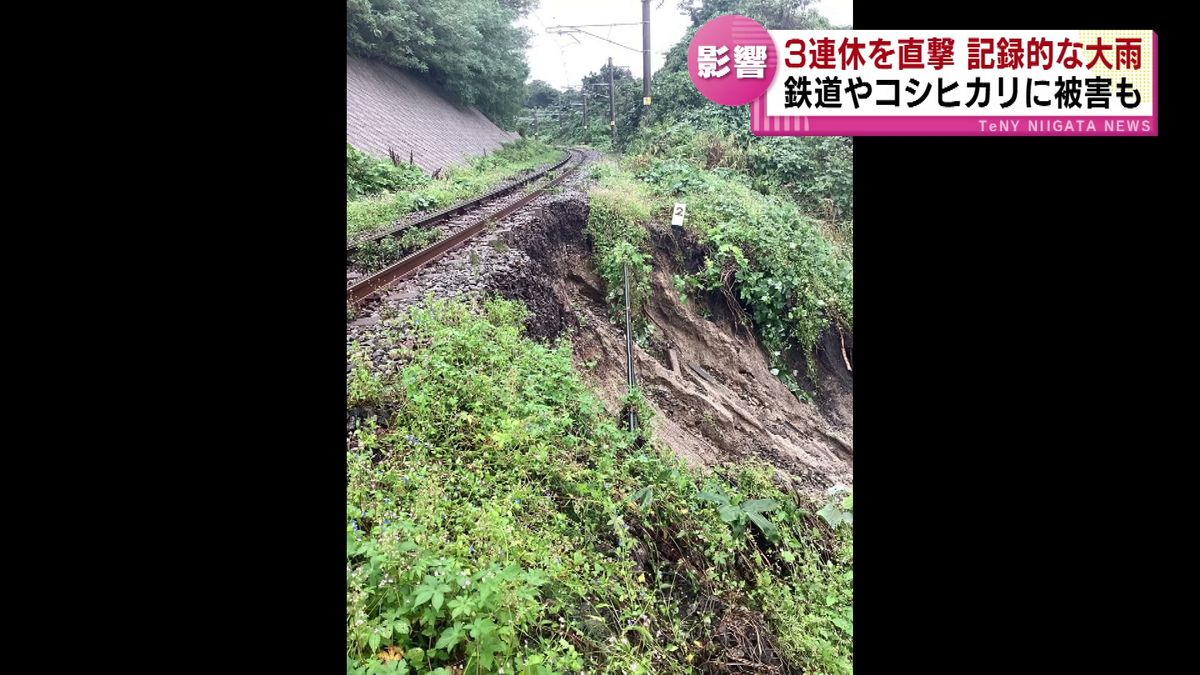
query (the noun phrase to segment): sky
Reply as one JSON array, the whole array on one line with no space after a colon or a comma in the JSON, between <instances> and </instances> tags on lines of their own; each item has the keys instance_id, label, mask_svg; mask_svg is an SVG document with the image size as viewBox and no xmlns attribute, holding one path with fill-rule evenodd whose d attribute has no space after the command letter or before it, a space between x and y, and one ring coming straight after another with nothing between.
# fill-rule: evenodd
<instances>
[{"instance_id":1,"label":"sky","mask_svg":"<svg viewBox=\"0 0 1200 675\"><path fill-rule=\"evenodd\" d=\"M641 0L609 0L602 2L571 0L541 0L539 7L517 23L532 30L533 35L526 53L531 71L530 79L541 79L557 87L578 86L583 76L600 68L611 55L614 65L630 67L635 77L641 77ZM683 36L691 22L687 16L679 12L677 0L657 0L651 0L651 41L652 71L657 71L663 64L666 52ZM853 0L819 0L813 6L835 25L852 25ZM588 27L584 30L632 48L626 49L589 35L559 35L548 33L545 29L559 25L607 24L614 23L634 23L638 25L607 27Z\"/></svg>"}]
</instances>

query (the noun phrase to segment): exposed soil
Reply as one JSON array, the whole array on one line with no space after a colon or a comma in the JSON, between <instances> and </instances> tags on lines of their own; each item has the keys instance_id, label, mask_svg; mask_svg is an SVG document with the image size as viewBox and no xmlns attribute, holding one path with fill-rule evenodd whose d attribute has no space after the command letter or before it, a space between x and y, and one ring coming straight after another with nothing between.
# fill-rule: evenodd
<instances>
[{"instance_id":1,"label":"exposed soil","mask_svg":"<svg viewBox=\"0 0 1200 675\"><path fill-rule=\"evenodd\" d=\"M747 327L739 325L721 295L681 302L671 276L694 268L702 256L695 240L668 227L653 227L651 240L655 249L651 299L645 313L655 331L646 346L635 346L635 373L653 409L652 437L698 466L712 466L733 460L762 459L785 472L800 490L815 497L834 484L853 484L852 375L845 365L853 350L848 335L844 359L839 334L831 329L818 352L816 406L800 401L772 373L766 356ZM611 317L605 303L604 283L593 270L590 246L585 233L587 206L577 193L546 202L537 226L518 232L516 245L523 246L534 264L497 289L506 297L521 299L536 312L529 325L530 335L547 340L563 335L572 338L577 364L614 415L619 413L626 390L624 323ZM697 309L701 304L711 316L705 319ZM797 369L804 374L803 358Z\"/></svg>"}]
</instances>

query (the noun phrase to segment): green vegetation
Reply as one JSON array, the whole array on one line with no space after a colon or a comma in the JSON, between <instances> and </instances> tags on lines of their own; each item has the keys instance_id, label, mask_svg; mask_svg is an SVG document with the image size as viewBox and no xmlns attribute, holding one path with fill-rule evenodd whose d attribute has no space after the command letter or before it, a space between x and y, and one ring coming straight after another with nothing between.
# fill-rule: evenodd
<instances>
[{"instance_id":1,"label":"green vegetation","mask_svg":"<svg viewBox=\"0 0 1200 675\"><path fill-rule=\"evenodd\" d=\"M650 294L651 257L648 248L648 235L645 225L651 214L651 195L641 182L620 171L614 162L606 161L592 166L592 177L598 181L590 192L590 205L588 232L593 241L597 270L606 283L609 304L614 313L624 312L624 268L629 266L631 293L630 301L639 334L644 328L644 317L641 311Z\"/></svg>"},{"instance_id":2,"label":"green vegetation","mask_svg":"<svg viewBox=\"0 0 1200 675\"><path fill-rule=\"evenodd\" d=\"M380 160L366 154L347 144L347 200L376 195L385 192L413 190L428 183L430 179L420 168L407 164L396 164L389 160Z\"/></svg>"},{"instance_id":3,"label":"green vegetation","mask_svg":"<svg viewBox=\"0 0 1200 675\"><path fill-rule=\"evenodd\" d=\"M782 353L796 348L809 358L822 332L832 323L853 330L853 276L851 260L812 219L803 215L788 197L764 194L752 188L753 180L728 168L705 169L682 159L660 160L652 154L632 157L620 165L610 161L593 172L598 182L591 192L592 208L589 227L597 244L597 266L608 285L611 301L621 297L621 262L629 262L640 282L649 278L645 223L653 218L663 223L670 222L670 208L677 200L688 204L686 226L699 234L707 250L702 269L676 281L680 291L720 291L740 301L735 306L744 307L764 346L773 357L778 375L796 391L798 385L782 365ZM645 301L649 288L640 285L632 296L639 304Z\"/></svg>"},{"instance_id":4,"label":"green vegetation","mask_svg":"<svg viewBox=\"0 0 1200 675\"><path fill-rule=\"evenodd\" d=\"M475 106L499 125L507 125L519 110L525 97L524 81L529 71L524 54L528 38L527 32L515 26L513 21L528 11L534 3L530 0L347 0L347 49L350 53L374 59L420 74L424 79L448 92L462 104Z\"/></svg>"},{"instance_id":5,"label":"green vegetation","mask_svg":"<svg viewBox=\"0 0 1200 675\"><path fill-rule=\"evenodd\" d=\"M769 466L734 466L704 477L666 451L628 434L601 406L572 367L570 344L545 346L522 336L523 306L492 300L477 308L432 300L403 319L419 343L411 351L398 344L406 363L397 375L371 373L364 354L354 356L347 406L389 410L388 418L359 425L356 446L347 456L347 673L565 673L696 673L732 657L721 645L769 639L763 659L777 655L808 674L851 674L853 529L846 523L835 529L810 512L816 508L776 488Z\"/></svg>"},{"instance_id":6,"label":"green vegetation","mask_svg":"<svg viewBox=\"0 0 1200 675\"><path fill-rule=\"evenodd\" d=\"M613 71L616 88L616 150L634 155L651 155L660 159L679 159L707 169L726 167L746 176L754 190L767 194L790 197L804 215L826 222L844 244L852 238L853 206L853 140L843 137L755 137L749 129L749 106L733 108L712 104L697 91L687 71L687 50L696 30L707 21L722 14L736 13L754 18L769 29L816 29L833 27L811 7L813 0L679 0L679 7L692 18L693 26L669 51L663 67L656 72L652 82L653 106L642 105L642 82L620 69ZM587 137L582 130L579 91L559 92L556 98L540 82L525 105L539 108L538 136L565 143L589 142L599 148L610 148L607 104L591 105ZM519 126L526 134L533 134L532 110L524 112ZM587 77L585 83L607 81L607 64ZM593 93L604 89L589 86Z\"/></svg>"},{"instance_id":7,"label":"green vegetation","mask_svg":"<svg viewBox=\"0 0 1200 675\"><path fill-rule=\"evenodd\" d=\"M366 241L358 245L349 261L364 272L369 273L382 269L409 254L422 249L438 241L439 233L436 228L410 227L402 232L399 237L386 237L378 241Z\"/></svg>"},{"instance_id":8,"label":"green vegetation","mask_svg":"<svg viewBox=\"0 0 1200 675\"><path fill-rule=\"evenodd\" d=\"M543 81L535 80L529 84L525 110L517 124L517 129L524 135L537 137L564 144L585 144L601 150L609 150L613 148L609 120L608 91L607 86L609 67L603 63L599 69L585 76L581 84L588 92L587 130L584 129L582 92L578 89L559 91ZM613 68L613 77L616 94L615 119L618 138L625 138L636 132L642 109L642 88L640 80L633 79L629 71L621 68Z\"/></svg>"},{"instance_id":9,"label":"green vegetation","mask_svg":"<svg viewBox=\"0 0 1200 675\"><path fill-rule=\"evenodd\" d=\"M429 298L425 306L387 319L395 343L381 345L403 364L397 372L376 373L366 352L353 346L346 407L358 421L347 459L347 673L632 673L726 672L740 658L742 672L766 671L785 662L789 670L817 675L850 675L853 671L853 496L840 486L816 504L779 487L777 469L756 463L724 465L704 474L688 466L651 434L650 408L639 390L624 400L644 421L638 435L628 433L618 411L606 410L574 368L570 343L540 344L524 336L525 307L505 300L443 302ZM820 335L832 326L853 330L853 145L844 138L756 138L749 133L746 109L721 108L702 99L686 74L686 49L694 29L715 15L733 12L753 16L770 28L827 27L805 0L679 0L694 23L654 78L654 106L642 106L640 81L616 69L616 142L610 139L607 104L590 98L589 134L582 132L580 92L559 92L543 82L513 87L508 61L485 73L468 65L506 59L514 42L504 33L491 46L493 21L527 10L531 0L349 0L348 49L422 72L502 118L515 100L529 106L519 125L526 139L437 180L348 151L347 217L350 234L376 229L417 210L436 209L482 193L506 178L562 158L549 144L585 142L620 155L593 166L588 232L612 310L623 308L623 268L630 268L636 330L644 335L652 265L648 223L668 224L673 202L687 202L687 225L703 248L703 263L675 277L680 293L723 298L754 327L785 382L802 395L782 356L801 351L809 360ZM382 260L437 234L414 230L361 253ZM608 82L606 65L585 82Z\"/></svg>"},{"instance_id":10,"label":"green vegetation","mask_svg":"<svg viewBox=\"0 0 1200 675\"><path fill-rule=\"evenodd\" d=\"M617 127L615 151L625 155L621 162L598 168L589 229L597 246L596 262L614 304L621 299L621 265L629 262L639 282L649 278L649 260L645 225L650 219L669 223L669 209L675 201L688 203L687 226L697 232L708 251L702 268L676 279L680 293L720 291L749 319L774 362L777 374L798 394L805 395L786 364L785 354L793 349L803 354L812 375L813 351L823 331L832 326L853 330L853 139L841 137L755 137L748 125L749 107L731 108L713 104L698 93L686 70L686 51L696 28L716 16L731 13L747 15L774 29L830 28L829 23L811 8L811 0L681 0L678 6L692 17L693 27L671 50L653 81L654 106L642 106L641 82L622 69L615 69ZM590 138L583 133L578 91L557 92L538 82L526 104L541 108L537 136L571 143L588 141L608 147L607 105L593 106L589 116ZM585 78L585 85L608 81L607 64ZM634 289L633 302L639 307L649 298L647 285ZM529 134L530 113L521 120Z\"/></svg>"},{"instance_id":11,"label":"green vegetation","mask_svg":"<svg viewBox=\"0 0 1200 675\"><path fill-rule=\"evenodd\" d=\"M347 230L349 235L357 235L389 225L409 213L441 209L459 201L479 196L520 172L535 169L562 159L562 152L537 139L521 139L503 146L492 154L471 159L469 166L450 168L442 181L423 176L423 180L409 179L411 172L403 168L395 179L389 169L391 163L386 160L360 159L361 153L347 149L348 179ZM358 192L362 197L349 199L352 183Z\"/></svg>"}]
</instances>

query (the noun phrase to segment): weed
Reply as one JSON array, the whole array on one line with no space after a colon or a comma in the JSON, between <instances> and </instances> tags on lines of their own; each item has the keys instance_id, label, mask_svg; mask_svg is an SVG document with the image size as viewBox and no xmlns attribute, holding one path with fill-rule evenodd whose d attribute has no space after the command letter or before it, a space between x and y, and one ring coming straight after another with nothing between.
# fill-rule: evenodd
<instances>
[{"instance_id":1,"label":"weed","mask_svg":"<svg viewBox=\"0 0 1200 675\"><path fill-rule=\"evenodd\" d=\"M385 388L379 376L372 372L370 356L355 342L351 348L350 360L352 365L352 369L348 384L347 403L348 407L354 407L366 405L377 405L382 402L385 394Z\"/></svg>"},{"instance_id":2,"label":"weed","mask_svg":"<svg viewBox=\"0 0 1200 675\"><path fill-rule=\"evenodd\" d=\"M376 159L347 144L347 200L383 193L404 190L412 190L428 183L429 179L420 168L407 164L395 164L389 160Z\"/></svg>"}]
</instances>

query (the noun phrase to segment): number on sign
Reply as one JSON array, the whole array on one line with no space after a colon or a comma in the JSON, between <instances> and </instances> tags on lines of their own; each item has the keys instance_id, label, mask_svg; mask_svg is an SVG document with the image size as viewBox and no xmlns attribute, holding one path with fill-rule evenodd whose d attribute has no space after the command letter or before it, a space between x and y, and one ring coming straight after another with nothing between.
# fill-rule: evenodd
<instances>
[{"instance_id":1,"label":"number on sign","mask_svg":"<svg viewBox=\"0 0 1200 675\"><path fill-rule=\"evenodd\" d=\"M672 225L676 227L683 227L686 208L686 205L681 203L675 203L672 215Z\"/></svg>"}]
</instances>

